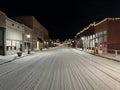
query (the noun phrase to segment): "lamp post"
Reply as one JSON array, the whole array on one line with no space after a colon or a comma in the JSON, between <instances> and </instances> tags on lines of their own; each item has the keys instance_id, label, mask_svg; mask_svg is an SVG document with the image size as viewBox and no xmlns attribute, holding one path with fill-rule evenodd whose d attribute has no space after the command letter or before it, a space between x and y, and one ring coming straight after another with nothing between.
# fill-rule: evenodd
<instances>
[{"instance_id":1,"label":"lamp post","mask_svg":"<svg viewBox=\"0 0 120 90\"><path fill-rule=\"evenodd\" d=\"M75 47L75 42L76 41L72 40L72 47Z\"/></svg>"},{"instance_id":2,"label":"lamp post","mask_svg":"<svg viewBox=\"0 0 120 90\"><path fill-rule=\"evenodd\" d=\"M29 40L31 36L30 35L29 33L27 36L26 34L28 41L28 54L30 54L30 49L29 51L30 47L30 40Z\"/></svg>"},{"instance_id":3,"label":"lamp post","mask_svg":"<svg viewBox=\"0 0 120 90\"><path fill-rule=\"evenodd\" d=\"M81 37L82 43L82 49L84 49L84 37Z\"/></svg>"}]
</instances>

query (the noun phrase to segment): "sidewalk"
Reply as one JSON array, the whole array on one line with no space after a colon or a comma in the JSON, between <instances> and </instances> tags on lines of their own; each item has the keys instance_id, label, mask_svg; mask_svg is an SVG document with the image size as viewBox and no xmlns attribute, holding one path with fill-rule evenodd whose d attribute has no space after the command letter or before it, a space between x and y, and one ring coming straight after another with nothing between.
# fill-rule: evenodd
<instances>
[{"instance_id":1,"label":"sidewalk","mask_svg":"<svg viewBox=\"0 0 120 90\"><path fill-rule=\"evenodd\" d=\"M116 61L119 61L120 62L120 55L119 54L116 57L115 54L111 54L111 53L103 53L101 56L101 57L105 57L105 58L111 59ZM99 55L100 56L100 55Z\"/></svg>"},{"instance_id":2,"label":"sidewalk","mask_svg":"<svg viewBox=\"0 0 120 90\"><path fill-rule=\"evenodd\" d=\"M116 56L115 54L109 53L103 53L102 55L94 54L93 54L91 50L87 51L89 50L83 50L79 48L76 49L82 51L92 54L93 55L94 55L105 58L110 59L115 61L119 61L120 63L120 54L119 54Z\"/></svg>"},{"instance_id":3,"label":"sidewalk","mask_svg":"<svg viewBox=\"0 0 120 90\"><path fill-rule=\"evenodd\" d=\"M17 59L30 55L34 54L38 52L42 52L40 50L36 51L31 51L29 55L27 51L26 52L22 52L22 56L19 57L17 54L8 55L4 56L0 55L0 65L10 62L11 62ZM48 50L48 48L44 48L44 49L41 50L44 51ZM49 47L49 49L50 49L50 48Z\"/></svg>"},{"instance_id":4,"label":"sidewalk","mask_svg":"<svg viewBox=\"0 0 120 90\"><path fill-rule=\"evenodd\" d=\"M23 57L36 53L35 51L31 51L29 55L27 52L23 52L22 54L23 55L19 57L19 56L16 55L18 54L8 55L4 56L0 55L0 65L10 62Z\"/></svg>"}]
</instances>

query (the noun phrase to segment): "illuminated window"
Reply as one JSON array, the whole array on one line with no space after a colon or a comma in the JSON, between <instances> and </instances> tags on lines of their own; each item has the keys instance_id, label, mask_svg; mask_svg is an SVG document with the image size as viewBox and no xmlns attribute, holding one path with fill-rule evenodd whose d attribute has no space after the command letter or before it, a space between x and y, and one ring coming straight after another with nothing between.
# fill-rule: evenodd
<instances>
[{"instance_id":1,"label":"illuminated window","mask_svg":"<svg viewBox=\"0 0 120 90\"><path fill-rule=\"evenodd\" d=\"M94 34L97 36L95 37L98 37L98 33Z\"/></svg>"},{"instance_id":2,"label":"illuminated window","mask_svg":"<svg viewBox=\"0 0 120 90\"><path fill-rule=\"evenodd\" d=\"M106 29L105 31L103 31L104 34L108 34L107 33Z\"/></svg>"},{"instance_id":3,"label":"illuminated window","mask_svg":"<svg viewBox=\"0 0 120 90\"><path fill-rule=\"evenodd\" d=\"M101 36L103 32L99 32L99 36Z\"/></svg>"},{"instance_id":4,"label":"illuminated window","mask_svg":"<svg viewBox=\"0 0 120 90\"><path fill-rule=\"evenodd\" d=\"M107 40L107 35L105 35L104 38L104 42L108 41Z\"/></svg>"},{"instance_id":5,"label":"illuminated window","mask_svg":"<svg viewBox=\"0 0 120 90\"><path fill-rule=\"evenodd\" d=\"M91 34L90 39L92 39L92 35Z\"/></svg>"},{"instance_id":6,"label":"illuminated window","mask_svg":"<svg viewBox=\"0 0 120 90\"><path fill-rule=\"evenodd\" d=\"M95 38L95 34L93 34L93 38Z\"/></svg>"}]
</instances>

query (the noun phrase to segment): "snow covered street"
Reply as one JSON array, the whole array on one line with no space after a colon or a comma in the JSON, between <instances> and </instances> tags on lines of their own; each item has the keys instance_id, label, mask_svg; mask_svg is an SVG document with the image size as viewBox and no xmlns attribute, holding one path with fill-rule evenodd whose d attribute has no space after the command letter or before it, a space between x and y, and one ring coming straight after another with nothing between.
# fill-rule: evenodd
<instances>
[{"instance_id":1,"label":"snow covered street","mask_svg":"<svg viewBox=\"0 0 120 90\"><path fill-rule=\"evenodd\" d=\"M17 59L17 60L1 65L0 66L0 90L120 90L120 62L113 61L86 53L75 49L63 47L58 47L38 53L32 55Z\"/></svg>"}]
</instances>

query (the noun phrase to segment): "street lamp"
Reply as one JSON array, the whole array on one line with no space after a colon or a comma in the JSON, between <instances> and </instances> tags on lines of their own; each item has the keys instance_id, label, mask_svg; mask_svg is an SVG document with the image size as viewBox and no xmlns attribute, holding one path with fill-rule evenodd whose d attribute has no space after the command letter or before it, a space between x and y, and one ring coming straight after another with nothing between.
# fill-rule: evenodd
<instances>
[{"instance_id":1,"label":"street lamp","mask_svg":"<svg viewBox=\"0 0 120 90\"><path fill-rule=\"evenodd\" d=\"M72 47L75 47L75 42L76 41L72 40Z\"/></svg>"},{"instance_id":2,"label":"street lamp","mask_svg":"<svg viewBox=\"0 0 120 90\"><path fill-rule=\"evenodd\" d=\"M81 37L82 40L84 40L84 37Z\"/></svg>"},{"instance_id":3,"label":"street lamp","mask_svg":"<svg viewBox=\"0 0 120 90\"><path fill-rule=\"evenodd\" d=\"M82 50L84 47L84 37L81 37L82 43Z\"/></svg>"},{"instance_id":4,"label":"street lamp","mask_svg":"<svg viewBox=\"0 0 120 90\"><path fill-rule=\"evenodd\" d=\"M28 54L30 54L30 49L29 51L30 47L30 40L29 40L31 36L30 35L29 33L27 36L26 34L28 41Z\"/></svg>"}]
</instances>

